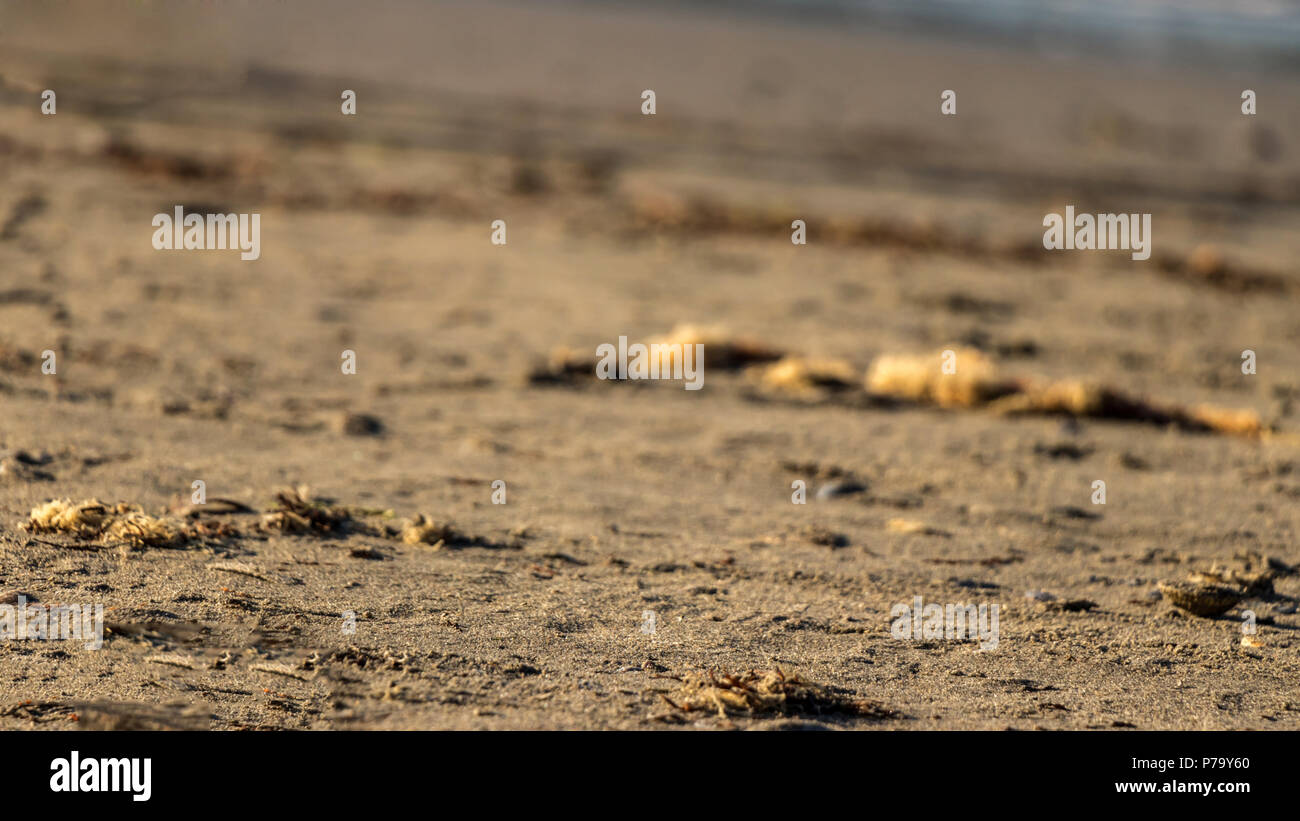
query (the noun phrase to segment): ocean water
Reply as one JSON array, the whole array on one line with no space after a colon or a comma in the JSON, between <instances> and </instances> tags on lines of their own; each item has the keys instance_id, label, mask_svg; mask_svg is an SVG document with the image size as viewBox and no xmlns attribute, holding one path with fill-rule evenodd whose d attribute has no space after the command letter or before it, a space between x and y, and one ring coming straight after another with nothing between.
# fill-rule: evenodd
<instances>
[{"instance_id":1,"label":"ocean water","mask_svg":"<svg viewBox=\"0 0 1300 821\"><path fill-rule=\"evenodd\" d=\"M1300 67L1300 0L691 0L682 4L697 8L753 12L795 19L868 24L878 28L1011 40L1027 45L1053 49L1108 50L1157 57L1224 58L1261 59Z\"/></svg>"}]
</instances>

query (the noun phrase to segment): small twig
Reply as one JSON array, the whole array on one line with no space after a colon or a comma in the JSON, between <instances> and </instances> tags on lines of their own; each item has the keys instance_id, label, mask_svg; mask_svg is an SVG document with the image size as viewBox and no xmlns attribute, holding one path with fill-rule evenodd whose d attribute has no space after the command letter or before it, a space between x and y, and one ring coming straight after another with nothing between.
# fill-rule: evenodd
<instances>
[{"instance_id":1,"label":"small twig","mask_svg":"<svg viewBox=\"0 0 1300 821\"><path fill-rule=\"evenodd\" d=\"M146 657L146 662L173 666L193 670L194 668L194 660L188 657L177 657L161 655Z\"/></svg>"},{"instance_id":2,"label":"small twig","mask_svg":"<svg viewBox=\"0 0 1300 821\"><path fill-rule=\"evenodd\" d=\"M103 550L105 546L88 543L60 543L34 537L28 537L28 542L34 542L58 548L77 550L96 551Z\"/></svg>"},{"instance_id":3,"label":"small twig","mask_svg":"<svg viewBox=\"0 0 1300 821\"><path fill-rule=\"evenodd\" d=\"M278 581L265 575L255 568L251 566L235 562L218 562L207 565L207 569L216 570L239 574L270 582Z\"/></svg>"},{"instance_id":4,"label":"small twig","mask_svg":"<svg viewBox=\"0 0 1300 821\"><path fill-rule=\"evenodd\" d=\"M267 664L260 664L250 667L251 671L263 672L293 678L302 681L307 681L307 678L284 666Z\"/></svg>"}]
</instances>

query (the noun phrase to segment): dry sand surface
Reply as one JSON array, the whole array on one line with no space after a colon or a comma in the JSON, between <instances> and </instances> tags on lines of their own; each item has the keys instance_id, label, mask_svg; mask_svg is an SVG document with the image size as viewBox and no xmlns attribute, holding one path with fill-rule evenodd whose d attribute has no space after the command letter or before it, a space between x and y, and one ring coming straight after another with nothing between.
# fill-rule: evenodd
<instances>
[{"instance_id":1,"label":"dry sand surface","mask_svg":"<svg viewBox=\"0 0 1300 821\"><path fill-rule=\"evenodd\" d=\"M1293 73L1191 64L1129 64L833 27L596 7L386 4L371 10L280 4L6 6L0 51L0 594L105 605L104 649L35 641L0 643L0 728L1116 728L1300 728L1300 505L1300 322L1300 102ZM684 322L709 330L704 389L592 379L597 344L658 338ZM1044 252L1041 219L1070 203L1084 211L1153 213L1154 254ZM153 250L151 217L179 205L192 212L260 212L262 256ZM1000 606L999 646L891 636L891 608L919 596L932 603ZM1158 583L1218 580L1236 602L1210 618L1171 605ZM881 357L925 355L920 389L864 380ZM726 361L730 341L823 363ZM960 351L958 390L931 385L941 349ZM58 500L105 502L53 519L28 522L33 508ZM958 117L938 115L939 91L958 88ZM1260 115L1238 113L1240 89L1258 91ZM343 88L359 92L356 118L338 111ZM807 220L809 244L790 244L791 220ZM57 115L39 114L43 88L58 91ZM508 245L489 243L492 220L508 221ZM208 506L189 508L193 481L206 482ZM639 113L645 88L657 91L656 116ZM57 375L41 374L42 350L57 352ZM1258 374L1241 373L1242 350L1257 352ZM357 374L341 373L342 351L356 351ZM792 504L794 481L807 483L807 505ZM506 482L507 504L492 504L493 481ZM1106 482L1106 505L1092 504L1094 480ZM1259 624L1243 645L1243 610ZM1206 416L1204 404L1249 414Z\"/></svg>"}]
</instances>

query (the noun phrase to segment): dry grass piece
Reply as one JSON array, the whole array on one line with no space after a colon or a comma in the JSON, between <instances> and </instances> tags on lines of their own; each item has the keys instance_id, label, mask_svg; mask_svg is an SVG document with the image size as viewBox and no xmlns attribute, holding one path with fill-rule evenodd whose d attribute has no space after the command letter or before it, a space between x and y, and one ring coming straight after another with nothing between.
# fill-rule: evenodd
<instances>
[{"instance_id":1,"label":"dry grass piece","mask_svg":"<svg viewBox=\"0 0 1300 821\"><path fill-rule=\"evenodd\" d=\"M843 360L794 356L786 356L778 361L759 370L753 377L760 389L766 392L782 394L799 398L815 399L824 397L827 393L851 389L859 383L859 376L851 364Z\"/></svg>"},{"instance_id":2,"label":"dry grass piece","mask_svg":"<svg viewBox=\"0 0 1300 821\"><path fill-rule=\"evenodd\" d=\"M660 695L673 708L682 712L715 711L724 719L730 714L764 715L768 714L837 715L859 716L879 719L896 716L895 712L872 702L851 698L831 688L804 680L797 675L787 674L779 668L767 671L752 671L740 674L690 673L675 678L681 685L672 695Z\"/></svg>"},{"instance_id":3,"label":"dry grass piece","mask_svg":"<svg viewBox=\"0 0 1300 821\"><path fill-rule=\"evenodd\" d=\"M664 337L652 340L650 344L685 346L699 344L704 344L704 361L708 368L732 370L753 364L771 362L781 358L782 353L754 340L735 336L722 326L704 326L682 323L671 329ZM667 353L661 361L661 367L669 366L675 369L676 363L672 355Z\"/></svg>"},{"instance_id":4,"label":"dry grass piece","mask_svg":"<svg viewBox=\"0 0 1300 821\"><path fill-rule=\"evenodd\" d=\"M375 529L355 519L348 508L332 505L321 499L313 499L305 485L278 492L274 496L277 506L266 513L263 517L261 525L263 529L287 533L309 533L317 535L342 535L349 532L358 531L379 535Z\"/></svg>"},{"instance_id":5,"label":"dry grass piece","mask_svg":"<svg viewBox=\"0 0 1300 821\"><path fill-rule=\"evenodd\" d=\"M32 510L25 528L34 533L70 533L81 538L91 539L99 536L111 519L109 507L103 503L96 500L89 500L76 504L67 499L50 501Z\"/></svg>"},{"instance_id":6,"label":"dry grass piece","mask_svg":"<svg viewBox=\"0 0 1300 821\"><path fill-rule=\"evenodd\" d=\"M943 373L943 352L921 355L884 355L877 357L870 367L866 381L866 389L873 394L946 407L976 407L1019 390L1018 384L1001 376L991 359L974 348L959 348L955 350L954 373Z\"/></svg>"},{"instance_id":7,"label":"dry grass piece","mask_svg":"<svg viewBox=\"0 0 1300 821\"><path fill-rule=\"evenodd\" d=\"M1264 432L1264 425L1255 411L1227 409L1206 405L1183 408L1175 406L1163 407L1144 400L1127 396L1113 389L1077 380L1069 380L1049 384L1044 387L1029 386L1021 393L998 400L990 406L994 412L1006 414L1059 414L1083 417L1136 421L1159 425L1175 425L1186 430L1249 436L1258 436Z\"/></svg>"},{"instance_id":8,"label":"dry grass piece","mask_svg":"<svg viewBox=\"0 0 1300 821\"><path fill-rule=\"evenodd\" d=\"M1210 405L1198 405L1189 409L1186 414L1189 421L1194 424L1203 426L1215 432L1252 437L1260 436L1266 431L1263 421L1254 410L1222 408Z\"/></svg>"},{"instance_id":9,"label":"dry grass piece","mask_svg":"<svg viewBox=\"0 0 1300 821\"><path fill-rule=\"evenodd\" d=\"M700 326L680 323L664 336L644 343L653 356L649 363L674 374L687 363L700 367L694 360L695 349L685 350L688 345L701 344L705 345L704 360L709 368L728 370L738 369L752 364L772 362L783 354L756 341L733 336L725 329L718 326ZM565 347L554 348L547 361L536 366L527 376L527 382L536 385L556 384L572 386L596 377L598 358L593 350L582 350ZM661 351L650 346L673 346ZM684 362L678 362L678 357L684 357Z\"/></svg>"},{"instance_id":10,"label":"dry grass piece","mask_svg":"<svg viewBox=\"0 0 1300 821\"><path fill-rule=\"evenodd\" d=\"M531 384L571 384L594 378L597 361L594 351L582 351L566 347L558 347L553 349L546 362L535 367L527 376L527 381Z\"/></svg>"},{"instance_id":11,"label":"dry grass piece","mask_svg":"<svg viewBox=\"0 0 1300 821\"><path fill-rule=\"evenodd\" d=\"M867 390L874 395L948 407L967 408L984 406L998 414L1063 415L1086 418L1134 421L1158 425L1174 425L1185 430L1265 438L1271 433L1255 411L1203 405L1189 407L1156 404L1105 386L1082 380L1064 380L1040 385L1001 376L992 360L976 349L956 348L955 373L942 373L942 353L923 355L881 355L871 364L866 381Z\"/></svg>"},{"instance_id":12,"label":"dry grass piece","mask_svg":"<svg viewBox=\"0 0 1300 821\"><path fill-rule=\"evenodd\" d=\"M1024 391L995 402L992 407L995 412L1009 415L1018 414L1059 414L1083 417L1129 419L1164 424L1174 422L1175 416L1145 403L1133 401L1107 388L1080 380L1068 380L1049 384L1043 387L1027 386Z\"/></svg>"},{"instance_id":13,"label":"dry grass piece","mask_svg":"<svg viewBox=\"0 0 1300 821\"><path fill-rule=\"evenodd\" d=\"M174 528L165 520L137 512L130 512L114 519L104 533L106 539L142 548L147 547L172 548L182 546L187 540L186 534Z\"/></svg>"},{"instance_id":14,"label":"dry grass piece","mask_svg":"<svg viewBox=\"0 0 1300 821\"><path fill-rule=\"evenodd\" d=\"M434 549L487 544L483 539L468 536L456 530L450 522L438 522L422 514L417 514L402 527L401 536L403 542L412 545L425 544L432 545Z\"/></svg>"},{"instance_id":15,"label":"dry grass piece","mask_svg":"<svg viewBox=\"0 0 1300 821\"><path fill-rule=\"evenodd\" d=\"M137 506L126 503L108 505L97 500L90 500L75 504L66 499L50 501L33 509L25 526L29 531L39 533L67 533L82 539L97 539L138 547L180 547L186 544L195 534L164 519L146 514Z\"/></svg>"}]
</instances>

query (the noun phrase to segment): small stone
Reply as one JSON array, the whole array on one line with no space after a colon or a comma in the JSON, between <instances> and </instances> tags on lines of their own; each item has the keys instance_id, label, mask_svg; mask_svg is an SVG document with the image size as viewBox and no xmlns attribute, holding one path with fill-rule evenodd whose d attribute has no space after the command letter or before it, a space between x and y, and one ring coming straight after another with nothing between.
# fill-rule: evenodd
<instances>
[{"instance_id":1,"label":"small stone","mask_svg":"<svg viewBox=\"0 0 1300 821\"><path fill-rule=\"evenodd\" d=\"M375 436L381 434L384 430L384 426L381 420L373 415L345 412L336 418L335 427L336 431L345 435L354 436Z\"/></svg>"},{"instance_id":2,"label":"small stone","mask_svg":"<svg viewBox=\"0 0 1300 821\"><path fill-rule=\"evenodd\" d=\"M1046 606L1051 610L1066 612L1086 612L1098 606L1096 602L1086 599L1078 598L1080 599L1069 599L1057 602L1058 601L1049 602Z\"/></svg>"},{"instance_id":3,"label":"small stone","mask_svg":"<svg viewBox=\"0 0 1300 821\"><path fill-rule=\"evenodd\" d=\"M1192 271L1204 277L1213 277L1221 275L1226 269L1226 263L1221 250L1216 246L1209 244L1203 244L1196 247L1187 258L1187 265Z\"/></svg>"},{"instance_id":4,"label":"small stone","mask_svg":"<svg viewBox=\"0 0 1300 821\"><path fill-rule=\"evenodd\" d=\"M947 537L951 534L920 521L900 518L892 518L886 524L886 530L893 533L930 535Z\"/></svg>"},{"instance_id":5,"label":"small stone","mask_svg":"<svg viewBox=\"0 0 1300 821\"><path fill-rule=\"evenodd\" d=\"M835 548L844 547L849 544L849 539L843 534L832 531L827 528L816 525L811 525L804 528L802 534L810 543Z\"/></svg>"},{"instance_id":6,"label":"small stone","mask_svg":"<svg viewBox=\"0 0 1300 821\"><path fill-rule=\"evenodd\" d=\"M38 456L33 456L25 451L20 450L11 452L0 452L0 478L12 478L23 482L44 481L52 481L56 478L52 473L39 469L53 460L45 453Z\"/></svg>"},{"instance_id":7,"label":"small stone","mask_svg":"<svg viewBox=\"0 0 1300 821\"><path fill-rule=\"evenodd\" d=\"M822 501L838 497L858 494L867 490L867 486L853 479L833 481L820 487L815 498Z\"/></svg>"}]
</instances>

